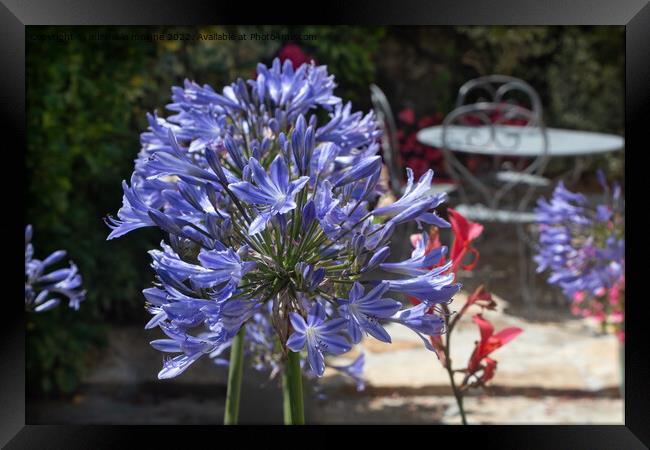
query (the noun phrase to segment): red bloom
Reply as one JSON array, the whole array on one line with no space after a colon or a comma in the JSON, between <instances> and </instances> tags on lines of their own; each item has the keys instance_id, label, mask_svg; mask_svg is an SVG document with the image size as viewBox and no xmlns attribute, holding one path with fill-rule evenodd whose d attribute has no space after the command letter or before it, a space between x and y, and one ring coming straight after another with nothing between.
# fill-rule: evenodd
<instances>
[{"instance_id":1,"label":"red bloom","mask_svg":"<svg viewBox=\"0 0 650 450\"><path fill-rule=\"evenodd\" d=\"M494 335L494 327L490 322L483 318L481 314L476 314L471 318L479 327L481 339L477 344L470 358L467 369L469 373L473 373L480 369L480 364L487 356L519 335L523 330L517 327L510 327L502 330Z\"/></svg>"},{"instance_id":2,"label":"red bloom","mask_svg":"<svg viewBox=\"0 0 650 450\"><path fill-rule=\"evenodd\" d=\"M473 261L469 264L461 266L464 270L472 270L476 265L479 259L480 254L476 248L472 246L472 241L476 239L482 232L484 228L481 224L469 221L459 213L451 208L448 208L448 214L454 236L454 241L450 256L452 260L452 272L456 273L464 258L468 252L474 255Z\"/></svg>"},{"instance_id":3,"label":"red bloom","mask_svg":"<svg viewBox=\"0 0 650 450\"><path fill-rule=\"evenodd\" d=\"M468 306L475 304L480 307L489 310L496 310L496 303L489 292L485 290L484 285L481 285L470 295L467 302Z\"/></svg>"},{"instance_id":4,"label":"red bloom","mask_svg":"<svg viewBox=\"0 0 650 450\"><path fill-rule=\"evenodd\" d=\"M424 153L424 146L418 142L417 141L413 147L413 152L416 156L421 157L423 157ZM427 163L428 165L428 160Z\"/></svg>"},{"instance_id":5,"label":"red bloom","mask_svg":"<svg viewBox=\"0 0 650 450\"><path fill-rule=\"evenodd\" d=\"M419 120L417 125L419 129L435 125L442 123L443 117L442 113L438 112L432 115L423 117Z\"/></svg>"},{"instance_id":6,"label":"red bloom","mask_svg":"<svg viewBox=\"0 0 650 450\"><path fill-rule=\"evenodd\" d=\"M480 117L478 115L472 114L468 114L462 117L462 124L465 125L471 126L475 125L478 126L485 125L485 121Z\"/></svg>"},{"instance_id":7,"label":"red bloom","mask_svg":"<svg viewBox=\"0 0 650 450\"><path fill-rule=\"evenodd\" d=\"M478 169L481 162L481 158L478 156L471 156L467 157L466 165L469 171L473 173L476 173Z\"/></svg>"},{"instance_id":8,"label":"red bloom","mask_svg":"<svg viewBox=\"0 0 650 450\"><path fill-rule=\"evenodd\" d=\"M398 113L398 118L404 123L408 125L410 125L414 124L415 120L415 113L413 109L407 107Z\"/></svg>"},{"instance_id":9,"label":"red bloom","mask_svg":"<svg viewBox=\"0 0 650 450\"><path fill-rule=\"evenodd\" d=\"M436 162L442 159L442 151L439 149L431 147L426 147L424 153L425 158L429 161L432 162Z\"/></svg>"},{"instance_id":10,"label":"red bloom","mask_svg":"<svg viewBox=\"0 0 650 450\"><path fill-rule=\"evenodd\" d=\"M481 224L467 220L466 218L452 208L448 208L449 219L454 237L454 242L451 251L450 257L452 261L451 271L455 273L468 252L474 254L475 257L471 263L460 267L466 270L472 270L478 262L480 254L477 249L472 246L472 242L481 234L484 228ZM436 227L432 227L429 233L429 238L425 253L427 255L433 249L441 246L439 235L439 231ZM421 238L421 234L413 234L411 237L411 243L415 247ZM485 293L478 293L478 289L476 293L478 299L484 299ZM443 265L447 259L443 256L438 265ZM417 158L412 158L408 160L409 165ZM415 172L417 171L411 166Z\"/></svg>"},{"instance_id":11,"label":"red bloom","mask_svg":"<svg viewBox=\"0 0 650 450\"><path fill-rule=\"evenodd\" d=\"M290 60L295 70L297 68L304 63L308 63L315 60L314 58L308 55L303 51L301 47L294 43L287 43L279 50L278 57L283 64L286 59Z\"/></svg>"},{"instance_id":12,"label":"red bloom","mask_svg":"<svg viewBox=\"0 0 650 450\"><path fill-rule=\"evenodd\" d=\"M484 285L480 285L468 298L466 302L461 309L458 314L459 317L463 315L470 306L475 305L479 306L484 309L491 310L496 310L496 302L492 298L491 294L485 289Z\"/></svg>"},{"instance_id":13,"label":"red bloom","mask_svg":"<svg viewBox=\"0 0 650 450\"><path fill-rule=\"evenodd\" d=\"M493 378L496 370L497 365L497 361L486 357L484 360L485 364L483 368L483 372L478 381L479 384L484 384Z\"/></svg>"},{"instance_id":14,"label":"red bloom","mask_svg":"<svg viewBox=\"0 0 650 450\"><path fill-rule=\"evenodd\" d=\"M524 126L529 122L525 119L511 119L505 122L506 123L509 125L520 126Z\"/></svg>"},{"instance_id":15,"label":"red bloom","mask_svg":"<svg viewBox=\"0 0 650 450\"><path fill-rule=\"evenodd\" d=\"M407 160L407 166L413 170L414 176L417 179L421 177L430 167L429 163L425 160L421 158L417 157L412 157Z\"/></svg>"},{"instance_id":16,"label":"red bloom","mask_svg":"<svg viewBox=\"0 0 650 450\"><path fill-rule=\"evenodd\" d=\"M436 179L434 179L432 183L435 184L456 184L456 181L452 178L442 175ZM437 172L439 173L442 171L440 170Z\"/></svg>"},{"instance_id":17,"label":"red bloom","mask_svg":"<svg viewBox=\"0 0 650 450\"><path fill-rule=\"evenodd\" d=\"M405 138L403 142L400 146L400 149L402 153L410 153L416 150L416 149L419 145L417 141L417 138L415 133L409 133Z\"/></svg>"}]
</instances>

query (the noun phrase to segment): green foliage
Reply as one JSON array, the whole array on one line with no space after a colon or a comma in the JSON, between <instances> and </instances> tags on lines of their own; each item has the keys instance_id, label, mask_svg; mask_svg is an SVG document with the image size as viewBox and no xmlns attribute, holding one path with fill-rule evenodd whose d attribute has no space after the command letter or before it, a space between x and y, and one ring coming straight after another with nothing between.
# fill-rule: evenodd
<instances>
[{"instance_id":1,"label":"green foliage","mask_svg":"<svg viewBox=\"0 0 650 450\"><path fill-rule=\"evenodd\" d=\"M28 139L27 154L28 186L27 218L34 226L36 253L40 256L62 247L68 250L69 255L80 267L89 296L83 307L118 310L122 307L120 298L134 298L141 288L136 273L144 275L146 264L140 254L153 242L150 237L139 241L140 252L129 251L127 247L111 245L105 241L107 228L101 217L118 209L121 196L120 180L128 176L138 145L138 130L133 115L133 104L140 95L139 77L145 74L144 59L151 50L145 44L133 46L131 42L112 41L92 43L73 40L69 42L48 41L29 44L27 54L27 123Z\"/></svg>"},{"instance_id":2,"label":"green foliage","mask_svg":"<svg viewBox=\"0 0 650 450\"><path fill-rule=\"evenodd\" d=\"M385 34L385 29L381 27L321 26L308 26L296 30L304 35L310 34L315 36L315 40L305 41L298 43L307 50L311 50L318 63L327 65L330 73L335 74L338 85L337 95L347 100L351 100L357 109L369 107L368 98L368 86L375 81L375 61L382 39Z\"/></svg>"},{"instance_id":3,"label":"green foliage","mask_svg":"<svg viewBox=\"0 0 650 450\"><path fill-rule=\"evenodd\" d=\"M99 324L97 319L88 308L75 312L63 306L42 314L29 314L27 318L26 364L27 390L29 395L44 394L71 394L74 390L82 377L87 371L88 364L92 358L94 349L103 347L106 343L105 336L107 326Z\"/></svg>"},{"instance_id":4,"label":"green foliage","mask_svg":"<svg viewBox=\"0 0 650 450\"><path fill-rule=\"evenodd\" d=\"M27 85L27 222L33 224L36 257L45 257L52 251L63 247L80 268L88 294L79 311L51 311L31 318L27 336L27 356L28 378L36 383L33 389L70 392L78 380L87 353L103 335L99 317L100 311L115 316L143 316L142 307L134 308L148 274L145 250L156 243L155 234L142 234L125 246L109 244L106 240L107 228L101 218L119 208L121 196L120 180L128 177L138 146L138 130L133 115L133 105L141 96L141 81L145 74L145 59L153 51L150 44L117 41L87 42L75 39L68 41L28 41L26 63ZM53 33L52 28L30 27L29 33ZM80 34L89 30L74 27L71 32Z\"/></svg>"},{"instance_id":5,"label":"green foliage","mask_svg":"<svg viewBox=\"0 0 650 450\"><path fill-rule=\"evenodd\" d=\"M466 39L463 60L479 74L500 73L520 77L532 84L538 90L545 101L547 121L552 125L587 130L623 133L623 72L624 66L623 27L459 27L458 32Z\"/></svg>"}]
</instances>

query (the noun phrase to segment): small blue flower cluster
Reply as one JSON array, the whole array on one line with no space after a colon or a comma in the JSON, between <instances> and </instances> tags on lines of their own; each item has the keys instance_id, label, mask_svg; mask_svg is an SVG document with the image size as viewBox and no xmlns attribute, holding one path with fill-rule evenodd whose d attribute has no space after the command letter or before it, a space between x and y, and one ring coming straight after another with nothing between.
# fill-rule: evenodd
<instances>
[{"instance_id":1,"label":"small blue flower cluster","mask_svg":"<svg viewBox=\"0 0 650 450\"><path fill-rule=\"evenodd\" d=\"M430 194L433 172L429 171L416 183L410 171L406 193L392 205L373 209L381 192L379 141L381 133L373 114L362 115L333 95L335 84L325 67L307 63L294 70L289 60L282 66L277 58L270 67L258 65L256 78L227 85L221 92L188 81L172 90L171 116L165 119L149 114L149 130L141 135L142 146L130 184L123 182L123 205L116 218L108 218L111 239L138 228L155 226L169 234L169 241L151 252L157 285L144 291L151 318L146 328L159 327L168 337L151 342L158 351L179 354L166 360L158 378L175 377L204 354L217 359L242 327L256 368L279 369L284 351L305 352L305 371L321 377L325 368L325 354L339 355L349 351L366 334L385 342L392 341L382 323L395 322L414 330L431 350L428 336L443 333L443 318L430 312L440 303L448 303L460 287L448 272L449 265L430 270L445 251L424 257L416 253L407 261L388 263L389 243L396 226L409 221L443 227L450 226L433 211L446 199L445 194ZM410 309L387 296L390 292L415 296L423 303ZM359 380L364 358L360 356L350 366L333 366ZM395 272L397 279L365 281L372 272Z\"/></svg>"},{"instance_id":2,"label":"small blue flower cluster","mask_svg":"<svg viewBox=\"0 0 650 450\"><path fill-rule=\"evenodd\" d=\"M33 312L41 312L49 310L59 305L62 296L69 300L69 307L78 310L80 302L84 300L86 292L81 287L82 279L75 264L70 262L70 268L62 268L46 273L46 269L62 260L67 253L63 250L56 251L43 260L33 258L34 250L31 240L33 231L31 225L27 225L25 232L25 310Z\"/></svg>"},{"instance_id":3,"label":"small blue flower cluster","mask_svg":"<svg viewBox=\"0 0 650 450\"><path fill-rule=\"evenodd\" d=\"M536 211L540 231L538 253L535 257L539 272L549 269L550 273L548 283L558 285L567 297L572 299L576 293L583 292L589 296L602 295L603 290L611 288L624 274L625 261L624 214L620 187L616 183L611 190L605 181L603 173L598 171L598 179L604 191L604 200L602 204L590 205L584 195L567 190L562 182L557 185L549 202L543 198L539 199Z\"/></svg>"}]
</instances>

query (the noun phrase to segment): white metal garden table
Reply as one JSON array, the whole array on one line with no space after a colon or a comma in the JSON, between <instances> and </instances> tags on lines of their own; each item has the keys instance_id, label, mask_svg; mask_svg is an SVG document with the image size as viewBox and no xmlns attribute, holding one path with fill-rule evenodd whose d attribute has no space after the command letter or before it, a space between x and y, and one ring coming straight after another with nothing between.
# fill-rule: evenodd
<instances>
[{"instance_id":1,"label":"white metal garden table","mask_svg":"<svg viewBox=\"0 0 650 450\"><path fill-rule=\"evenodd\" d=\"M551 128L545 128L547 147L545 151L543 135L538 128L524 127L508 125L476 126L449 125L447 129L447 146L450 151L497 157L515 156L520 157L538 157L544 153L547 158L562 157L575 157L576 161L570 174L572 180L577 180L587 164L588 158L595 155L621 150L624 146L624 139L617 135L585 131ZM442 147L444 140L443 131L444 127L440 125L421 129L416 136L421 143L435 147ZM534 177L526 175L501 172L498 177L504 182L520 182L525 181L529 184L535 184L537 180L548 183L541 175ZM517 180L506 179L508 175L513 175ZM526 216L525 221L531 220Z\"/></svg>"},{"instance_id":2,"label":"white metal garden table","mask_svg":"<svg viewBox=\"0 0 650 450\"><path fill-rule=\"evenodd\" d=\"M502 125L494 127L496 135L501 135L501 142L497 144L489 135L491 127L449 126L447 140L450 150L458 152L497 156L511 156L532 157L539 156L543 151L543 140L539 132L522 127ZM552 157L582 157L620 150L624 147L624 139L616 135L593 132L551 128L546 128L548 143L547 156ZM443 146L443 126L434 126L420 130L417 135L418 141L429 146L438 147Z\"/></svg>"}]
</instances>

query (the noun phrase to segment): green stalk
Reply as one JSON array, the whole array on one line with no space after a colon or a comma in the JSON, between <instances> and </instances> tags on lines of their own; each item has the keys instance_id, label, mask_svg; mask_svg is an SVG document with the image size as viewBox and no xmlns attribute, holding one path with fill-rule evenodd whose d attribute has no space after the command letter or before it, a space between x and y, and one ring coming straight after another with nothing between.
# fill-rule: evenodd
<instances>
[{"instance_id":1,"label":"green stalk","mask_svg":"<svg viewBox=\"0 0 650 450\"><path fill-rule=\"evenodd\" d=\"M283 374L283 403L284 421L285 425L304 425L304 412L302 383L302 374L300 364L300 357L299 353L289 351Z\"/></svg>"},{"instance_id":2,"label":"green stalk","mask_svg":"<svg viewBox=\"0 0 650 450\"><path fill-rule=\"evenodd\" d=\"M463 405L463 399L462 394L459 389L455 382L454 378L454 374L450 364L445 366L448 373L450 379L450 383L460 412L461 420L463 425L468 425L467 421L466 416ZM448 354L448 350L446 353Z\"/></svg>"},{"instance_id":3,"label":"green stalk","mask_svg":"<svg viewBox=\"0 0 650 450\"><path fill-rule=\"evenodd\" d=\"M231 347L226 400L224 420L224 425L236 425L238 420L242 376L244 356L244 337L245 331L243 325L233 340Z\"/></svg>"},{"instance_id":4,"label":"green stalk","mask_svg":"<svg viewBox=\"0 0 650 450\"><path fill-rule=\"evenodd\" d=\"M282 373L282 381L283 403L283 416L285 425L292 425L291 405L291 401L289 393L289 379L286 368Z\"/></svg>"},{"instance_id":5,"label":"green stalk","mask_svg":"<svg viewBox=\"0 0 650 450\"><path fill-rule=\"evenodd\" d=\"M445 313L445 320L447 323L447 331L444 348L445 362L445 368L448 374L450 380L450 384L457 404L463 425L468 425L463 403L463 395L458 386L456 385L454 377L454 372L452 367L452 363L450 355L450 340L453 329L454 321L450 326L449 321L449 310L447 306L443 304L443 309Z\"/></svg>"}]
</instances>

